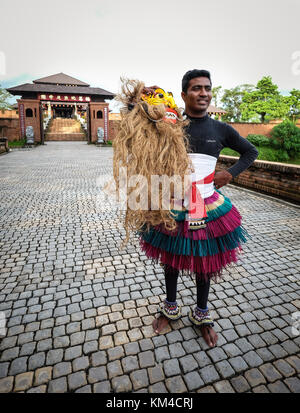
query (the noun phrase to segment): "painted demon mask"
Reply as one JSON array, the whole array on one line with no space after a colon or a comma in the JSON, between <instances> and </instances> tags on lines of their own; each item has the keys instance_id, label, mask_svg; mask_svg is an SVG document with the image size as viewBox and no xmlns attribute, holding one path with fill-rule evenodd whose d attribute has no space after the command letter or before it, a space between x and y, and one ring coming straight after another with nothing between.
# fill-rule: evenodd
<instances>
[{"instance_id":1,"label":"painted demon mask","mask_svg":"<svg viewBox=\"0 0 300 413\"><path fill-rule=\"evenodd\" d=\"M165 106L166 113L164 118L163 119L165 122L176 123L178 119L178 113L177 111L178 109L173 96L172 92L165 92L163 89L159 88L154 90L155 91L147 94L142 94L141 99L146 102L150 105L159 105L164 104Z\"/></svg>"}]
</instances>

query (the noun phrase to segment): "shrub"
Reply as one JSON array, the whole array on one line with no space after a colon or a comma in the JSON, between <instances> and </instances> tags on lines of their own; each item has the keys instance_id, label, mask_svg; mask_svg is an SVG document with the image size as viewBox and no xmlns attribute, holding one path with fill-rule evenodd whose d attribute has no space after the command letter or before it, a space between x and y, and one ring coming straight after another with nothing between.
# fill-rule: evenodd
<instances>
[{"instance_id":1,"label":"shrub","mask_svg":"<svg viewBox=\"0 0 300 413\"><path fill-rule=\"evenodd\" d=\"M251 143L256 146L262 147L263 146L270 146L270 139L264 135L250 134L247 136L247 140Z\"/></svg>"},{"instance_id":2,"label":"shrub","mask_svg":"<svg viewBox=\"0 0 300 413\"><path fill-rule=\"evenodd\" d=\"M271 144L274 148L283 150L287 152L289 157L293 158L297 156L300 152L300 130L294 123L289 120L286 120L281 123L273 128L271 132Z\"/></svg>"},{"instance_id":3,"label":"shrub","mask_svg":"<svg viewBox=\"0 0 300 413\"><path fill-rule=\"evenodd\" d=\"M265 160L275 162L285 162L289 161L289 156L286 150L277 150L273 148L269 147L260 147L259 150L258 160Z\"/></svg>"}]
</instances>

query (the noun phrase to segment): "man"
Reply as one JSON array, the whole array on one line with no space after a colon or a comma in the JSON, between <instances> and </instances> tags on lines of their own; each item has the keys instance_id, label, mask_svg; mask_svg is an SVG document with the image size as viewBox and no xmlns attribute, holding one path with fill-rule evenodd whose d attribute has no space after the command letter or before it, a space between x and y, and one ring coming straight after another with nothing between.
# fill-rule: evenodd
<instances>
[{"instance_id":1,"label":"man","mask_svg":"<svg viewBox=\"0 0 300 413\"><path fill-rule=\"evenodd\" d=\"M172 265L165 264L166 299L160 309L161 315L152 323L155 333L161 333L170 320L175 320L179 318L181 313L176 301L177 281L180 269L189 268L196 274L197 300L197 306L190 312L189 317L192 323L199 327L205 341L209 347L214 347L218 339L217 335L213 328L213 323L207 305L210 283L210 279L220 274L222 269L229 263L237 260L235 252L245 240L241 232L240 215L229 199L217 191L212 190L213 183L217 190L230 183L232 179L248 168L257 157L258 153L257 149L230 126L209 117L207 113L212 97L212 85L209 71L193 69L184 75L182 81L182 97L185 103L185 113L190 122L186 130L189 141L192 159L195 164L196 172L199 164L199 174L203 173L203 165L207 165L213 169L223 147L228 147L240 153L241 157L231 168L206 176L202 182L207 182L206 188L202 185L202 194L207 212L204 224L194 227L190 224L189 230L185 234L186 240L192 243L191 253L192 257L187 257L187 252L177 250L177 254L183 254L184 261L190 260L188 266L179 265L180 260L169 259ZM226 218L228 227L236 220L236 225L232 227L232 231L225 232ZM227 236L237 237L236 242L231 246ZM149 237L146 240L149 245L154 245ZM195 240L201 240L202 244L198 247ZM181 233L187 227L183 224ZM216 237L210 236L213 230ZM178 234L176 247L180 239ZM214 252L210 252L210 248L215 248ZM226 203L230 206L225 210ZM164 250L162 256L167 254ZM198 182L194 182L196 188ZM203 251L197 251L203 247ZM219 211L218 216L215 211Z\"/></svg>"}]
</instances>

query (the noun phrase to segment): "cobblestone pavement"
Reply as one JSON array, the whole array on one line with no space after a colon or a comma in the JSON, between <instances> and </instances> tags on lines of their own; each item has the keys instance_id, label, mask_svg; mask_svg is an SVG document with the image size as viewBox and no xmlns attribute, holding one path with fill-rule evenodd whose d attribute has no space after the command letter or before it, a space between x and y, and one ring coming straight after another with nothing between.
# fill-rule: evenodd
<instances>
[{"instance_id":1,"label":"cobblestone pavement","mask_svg":"<svg viewBox=\"0 0 300 413\"><path fill-rule=\"evenodd\" d=\"M209 301L219 338L218 347L209 350L198 330L192 326L187 316L188 309L195 303L195 283L187 277L181 278L178 288L178 301L183 307L183 319L173 323L163 335L154 335L151 324L157 313L157 304L165 298L162 268L148 260L140 250L136 238L123 251L119 246L123 235L113 202L101 200L99 186L111 173L112 148L95 148L83 142L50 142L45 146L25 151L15 151L0 158L0 289L0 310L7 318L6 333L0 340L0 392L171 392L175 393L190 392L300 392L300 336L295 313L300 311L299 284L299 209L231 187L222 188L243 215L245 226L252 236L239 263L224 272L224 280L211 286Z\"/></svg>"}]
</instances>

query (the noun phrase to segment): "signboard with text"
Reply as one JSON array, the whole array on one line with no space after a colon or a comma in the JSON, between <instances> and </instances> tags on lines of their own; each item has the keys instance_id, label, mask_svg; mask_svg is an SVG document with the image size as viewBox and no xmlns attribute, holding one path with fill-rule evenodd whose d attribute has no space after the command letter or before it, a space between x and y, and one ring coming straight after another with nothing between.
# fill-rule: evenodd
<instances>
[{"instance_id":1,"label":"signboard with text","mask_svg":"<svg viewBox=\"0 0 300 413\"><path fill-rule=\"evenodd\" d=\"M19 104L19 119L20 123L21 137L22 139L25 135L25 115L24 104Z\"/></svg>"},{"instance_id":2,"label":"signboard with text","mask_svg":"<svg viewBox=\"0 0 300 413\"><path fill-rule=\"evenodd\" d=\"M109 136L108 133L109 118L108 117L108 107L104 107L104 140L107 141L108 141Z\"/></svg>"},{"instance_id":3,"label":"signboard with text","mask_svg":"<svg viewBox=\"0 0 300 413\"><path fill-rule=\"evenodd\" d=\"M84 96L64 94L39 94L39 96L38 96L40 100L60 102L83 102L81 103L87 102L91 102L91 97L89 96Z\"/></svg>"}]
</instances>

